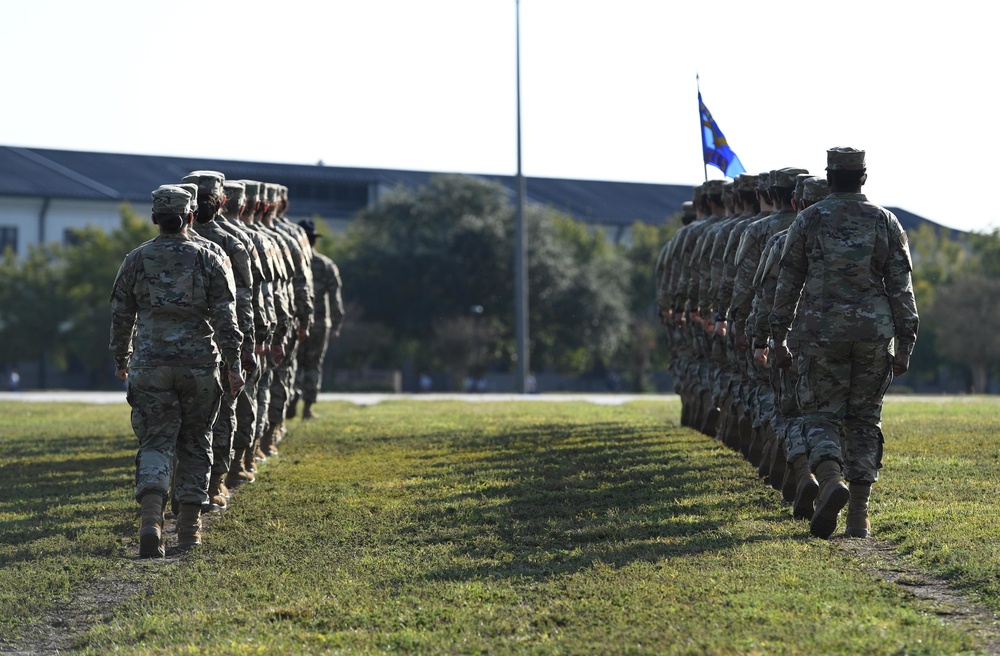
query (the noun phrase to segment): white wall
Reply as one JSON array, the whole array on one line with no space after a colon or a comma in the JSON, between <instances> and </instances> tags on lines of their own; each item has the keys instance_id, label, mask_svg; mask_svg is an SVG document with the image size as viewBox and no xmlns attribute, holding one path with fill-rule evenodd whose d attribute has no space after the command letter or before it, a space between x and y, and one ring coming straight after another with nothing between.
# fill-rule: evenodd
<instances>
[{"instance_id":1,"label":"white wall","mask_svg":"<svg viewBox=\"0 0 1000 656\"><path fill-rule=\"evenodd\" d=\"M67 229L91 225L109 232L120 225L121 217L121 201L100 201L52 199L45 214L44 225L44 241L62 243ZM12 226L17 228L17 255L22 256L27 255L29 246L39 244L40 230L40 219L44 202L43 198L0 197L0 226ZM143 216L150 208L134 208Z\"/></svg>"}]
</instances>

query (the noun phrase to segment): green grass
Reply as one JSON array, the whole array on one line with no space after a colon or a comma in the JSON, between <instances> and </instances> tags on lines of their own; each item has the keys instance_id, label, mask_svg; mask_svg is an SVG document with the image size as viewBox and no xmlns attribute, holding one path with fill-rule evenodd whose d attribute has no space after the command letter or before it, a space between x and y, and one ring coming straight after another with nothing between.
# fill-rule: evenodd
<instances>
[{"instance_id":1,"label":"green grass","mask_svg":"<svg viewBox=\"0 0 1000 656\"><path fill-rule=\"evenodd\" d=\"M484 653L580 654L967 653L977 650L972 636L944 623L896 587L865 573L838 542L809 538L807 523L794 522L774 491L756 482L746 462L713 441L675 425L678 404L640 402L614 407L569 403L388 402L371 408L321 403L322 420L293 424L280 458L265 463L259 481L236 495L232 508L213 524L200 551L180 560L152 564L135 560L138 507L131 498L133 443L126 406L0 404L0 637L10 641L31 622L95 578L139 580L142 588L75 641L84 653ZM1000 611L996 484L1000 459L993 402L952 405L932 402L891 405L886 411L887 466L874 497L874 529L918 567L942 576Z\"/></svg>"}]
</instances>

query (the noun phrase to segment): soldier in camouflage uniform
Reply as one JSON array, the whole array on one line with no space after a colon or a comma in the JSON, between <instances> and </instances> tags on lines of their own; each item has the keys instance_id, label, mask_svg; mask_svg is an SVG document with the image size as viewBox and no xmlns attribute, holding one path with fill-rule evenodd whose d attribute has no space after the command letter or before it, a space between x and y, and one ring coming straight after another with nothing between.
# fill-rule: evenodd
<instances>
[{"instance_id":1,"label":"soldier in camouflage uniform","mask_svg":"<svg viewBox=\"0 0 1000 656\"><path fill-rule=\"evenodd\" d=\"M313 220L303 220L297 224L305 230L312 252L311 265L314 295L314 321L307 338L301 341L297 353L298 363L296 381L296 387L303 401L302 419L306 420L315 417L311 407L316 402L322 379L323 365L330 338L338 340L344 317L344 309L342 299L342 286L338 267L331 259L315 250L315 244L318 236ZM289 414L294 416L295 399Z\"/></svg>"},{"instance_id":2,"label":"soldier in camouflage uniform","mask_svg":"<svg viewBox=\"0 0 1000 656\"><path fill-rule=\"evenodd\" d=\"M261 226L281 246L291 278L288 289L290 310L292 315L283 356L280 361L275 361L270 388L270 401L257 455L259 459L277 455L276 438L285 418L287 404L294 393L294 380L291 376L292 366L298 342L308 337L309 327L313 319L313 296L311 264L311 247L303 243L287 229L277 217L280 204L279 185L265 182L266 204Z\"/></svg>"},{"instance_id":3,"label":"soldier in camouflage uniform","mask_svg":"<svg viewBox=\"0 0 1000 656\"><path fill-rule=\"evenodd\" d=\"M140 557L163 556L163 512L171 480L180 505L177 519L179 547L186 548L200 544L200 512L207 500L212 460L212 425L218 412L221 390L219 371L220 353L229 370L227 385L236 394L243 384L239 353L243 337L236 322L236 287L228 260L190 238L188 230L194 217L190 210L191 194L178 186L164 186L153 192L153 219L161 233L127 255L115 279L111 296L112 316L110 345L119 379L129 382L127 398L132 410L132 427L139 441L134 495L141 507Z\"/></svg>"},{"instance_id":4,"label":"soldier in camouflage uniform","mask_svg":"<svg viewBox=\"0 0 1000 656\"><path fill-rule=\"evenodd\" d=\"M198 185L197 212L193 229L199 235L221 247L229 258L236 286L236 309L238 325L245 338L241 350L241 363L246 376L251 375L257 369L254 357L254 311L252 294L254 282L250 252L242 238L223 227L217 218L225 198L223 188L225 175L215 171L194 171L183 178L182 182ZM223 389L219 415L213 428L213 464L209 492L209 510L221 510L226 507L228 491L223 482L230 470L233 453L233 437L236 427L236 397ZM227 377L224 369L221 377Z\"/></svg>"},{"instance_id":5,"label":"soldier in camouflage uniform","mask_svg":"<svg viewBox=\"0 0 1000 656\"><path fill-rule=\"evenodd\" d=\"M793 359L785 341L790 329L799 340L797 389L810 464L820 485L809 532L825 539L835 532L839 511L849 502L846 535L866 538L869 532L868 505L871 486L877 479L882 455L881 411L883 396L893 377L907 371L919 324L911 278L912 265L905 232L892 213L868 201L860 191L867 177L864 152L849 147L828 150L829 196L801 213L790 227L783 253L770 323L775 345L775 365L788 369Z\"/></svg>"},{"instance_id":6,"label":"soldier in camouflage uniform","mask_svg":"<svg viewBox=\"0 0 1000 656\"><path fill-rule=\"evenodd\" d=\"M790 167L773 171L770 177L769 195L775 206L775 212L766 217L750 224L741 237L735 260L737 265L729 311L732 329L735 333L735 345L748 361L747 370L753 389L750 396L754 412L753 425L761 430L757 434L763 438L763 447L758 464L758 473L767 480L775 478L780 482L783 476L783 464L780 472L772 472L770 454L776 439L773 426L774 398L767 371L756 364L748 347L752 337L748 332L754 297L753 281L766 243L772 235L785 229L790 225L796 214L791 204L797 175L808 171ZM751 457L755 457L758 449L752 448Z\"/></svg>"},{"instance_id":7,"label":"soldier in camouflage uniform","mask_svg":"<svg viewBox=\"0 0 1000 656\"><path fill-rule=\"evenodd\" d=\"M273 256L263 238L240 221L240 216L246 207L246 184L237 180L228 180L223 183L224 202L217 223L234 234L242 236L250 254L254 281L251 291L253 310L253 330L254 340L253 357L254 367L246 373L246 385L237 397L235 410L236 424L233 433L233 457L224 483L228 488L254 482L254 475L246 466L247 450L253 455L254 435L257 424L257 387L260 381L261 363L275 329L274 296L270 289L275 276Z\"/></svg>"},{"instance_id":8,"label":"soldier in camouflage uniform","mask_svg":"<svg viewBox=\"0 0 1000 656\"><path fill-rule=\"evenodd\" d=\"M769 356L774 344L770 337L769 315L772 309L777 282L780 259L788 232L784 229L769 240L755 282L758 298L754 311L754 358L761 367L767 367L775 397L775 416L776 434L779 439L772 456L772 468L778 467L773 458L785 458L785 475L780 485L784 499L793 505L793 517L810 520L819 485L808 467L807 451L801 428L801 414L795 394L798 375L795 365L786 370L770 365ZM800 173L793 198L793 208L799 212L825 197L828 193L827 180ZM798 341L791 337L787 342L790 349L798 349Z\"/></svg>"},{"instance_id":9,"label":"soldier in camouflage uniform","mask_svg":"<svg viewBox=\"0 0 1000 656\"><path fill-rule=\"evenodd\" d=\"M682 340L677 325L673 320L673 307L662 305L664 299L669 297L664 290L668 269L678 240L676 232L661 250L657 260L655 273L656 281L656 302L661 323L665 328L665 343L671 359L668 368L673 384L675 393L681 396L682 407L681 412L681 424L685 426L689 425L688 415L691 409L683 392L683 374L686 364L682 351ZM682 205L681 217L682 225L681 230L695 220L696 214L693 201L685 201Z\"/></svg>"}]
</instances>

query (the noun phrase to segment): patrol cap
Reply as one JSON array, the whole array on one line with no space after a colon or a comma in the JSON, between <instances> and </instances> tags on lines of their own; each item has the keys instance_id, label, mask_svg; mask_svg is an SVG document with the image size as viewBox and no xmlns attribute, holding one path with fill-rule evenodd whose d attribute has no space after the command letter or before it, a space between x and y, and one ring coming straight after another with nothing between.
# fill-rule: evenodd
<instances>
[{"instance_id":1,"label":"patrol cap","mask_svg":"<svg viewBox=\"0 0 1000 656\"><path fill-rule=\"evenodd\" d=\"M270 203L276 202L277 198L277 189L278 185L271 183L264 183L264 192L265 200Z\"/></svg>"},{"instance_id":2,"label":"patrol cap","mask_svg":"<svg viewBox=\"0 0 1000 656\"><path fill-rule=\"evenodd\" d=\"M712 196L722 196L724 181L720 179L707 180L703 185L703 193Z\"/></svg>"},{"instance_id":3,"label":"patrol cap","mask_svg":"<svg viewBox=\"0 0 1000 656\"><path fill-rule=\"evenodd\" d=\"M298 222L297 225L301 227L306 233L307 237L311 238L319 236L316 230L315 223L311 220L305 219Z\"/></svg>"},{"instance_id":4,"label":"patrol cap","mask_svg":"<svg viewBox=\"0 0 1000 656\"><path fill-rule=\"evenodd\" d=\"M198 185L199 192L208 196L214 196L220 198L223 194L223 187L225 180L225 175L219 171L199 170L190 173L182 178L182 182L187 183L193 183Z\"/></svg>"},{"instance_id":5,"label":"patrol cap","mask_svg":"<svg viewBox=\"0 0 1000 656\"><path fill-rule=\"evenodd\" d=\"M829 189L828 182L825 178L817 177L807 177L803 183L803 187L802 200L809 202L815 202L824 198L829 194Z\"/></svg>"},{"instance_id":6,"label":"patrol cap","mask_svg":"<svg viewBox=\"0 0 1000 656\"><path fill-rule=\"evenodd\" d=\"M693 216L695 213L695 209L693 201L684 201L681 207L683 217L684 216Z\"/></svg>"},{"instance_id":7,"label":"patrol cap","mask_svg":"<svg viewBox=\"0 0 1000 656\"><path fill-rule=\"evenodd\" d=\"M697 185L693 187L692 196L693 201L696 206L700 204L700 201L703 194L703 185Z\"/></svg>"},{"instance_id":8,"label":"patrol cap","mask_svg":"<svg viewBox=\"0 0 1000 656\"><path fill-rule=\"evenodd\" d=\"M795 188L793 194L794 198L798 199L802 199L803 187L804 181L810 177L810 175L806 173L807 174L798 174L796 177L796 181Z\"/></svg>"},{"instance_id":9,"label":"patrol cap","mask_svg":"<svg viewBox=\"0 0 1000 656\"><path fill-rule=\"evenodd\" d=\"M245 194L247 204L255 203L264 199L263 198L262 189L263 183L252 180L239 180L244 184Z\"/></svg>"},{"instance_id":10,"label":"patrol cap","mask_svg":"<svg viewBox=\"0 0 1000 656\"><path fill-rule=\"evenodd\" d=\"M827 170L866 170L865 151L856 149L849 147L838 147L827 150Z\"/></svg>"},{"instance_id":11,"label":"patrol cap","mask_svg":"<svg viewBox=\"0 0 1000 656\"><path fill-rule=\"evenodd\" d=\"M731 201L734 193L735 187L735 181L726 181L723 185L722 193L724 201Z\"/></svg>"},{"instance_id":12,"label":"patrol cap","mask_svg":"<svg viewBox=\"0 0 1000 656\"><path fill-rule=\"evenodd\" d=\"M189 191L177 185L162 185L151 193L153 212L159 214L187 214L189 210L189 206L191 202L191 195Z\"/></svg>"},{"instance_id":13,"label":"patrol cap","mask_svg":"<svg viewBox=\"0 0 1000 656\"><path fill-rule=\"evenodd\" d=\"M796 179L799 174L808 173L807 169L788 167L772 172L771 186L781 188L790 188L794 189L796 183Z\"/></svg>"},{"instance_id":14,"label":"patrol cap","mask_svg":"<svg viewBox=\"0 0 1000 656\"><path fill-rule=\"evenodd\" d=\"M771 185L771 172L762 172L758 175L757 190L767 192Z\"/></svg>"},{"instance_id":15,"label":"patrol cap","mask_svg":"<svg viewBox=\"0 0 1000 656\"><path fill-rule=\"evenodd\" d=\"M758 175L744 173L737 176L737 191L744 192L751 192L756 190L758 182Z\"/></svg>"},{"instance_id":16,"label":"patrol cap","mask_svg":"<svg viewBox=\"0 0 1000 656\"><path fill-rule=\"evenodd\" d=\"M282 200L287 201L288 197L288 187L284 185L277 185L278 191L278 197Z\"/></svg>"},{"instance_id":17,"label":"patrol cap","mask_svg":"<svg viewBox=\"0 0 1000 656\"><path fill-rule=\"evenodd\" d=\"M197 212L197 204L199 192L198 184L188 182L175 185L188 191L191 197L188 211L193 212Z\"/></svg>"},{"instance_id":18,"label":"patrol cap","mask_svg":"<svg viewBox=\"0 0 1000 656\"><path fill-rule=\"evenodd\" d=\"M223 184L223 190L227 200L227 206L232 207L237 207L245 202L246 198L246 192L245 183L241 181L225 181Z\"/></svg>"}]
</instances>

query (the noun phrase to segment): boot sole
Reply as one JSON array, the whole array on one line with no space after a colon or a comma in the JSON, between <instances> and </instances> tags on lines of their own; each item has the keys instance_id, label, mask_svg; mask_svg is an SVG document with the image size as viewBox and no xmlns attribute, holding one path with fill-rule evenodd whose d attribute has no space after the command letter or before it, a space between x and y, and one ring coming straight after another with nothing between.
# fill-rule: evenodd
<instances>
[{"instance_id":1,"label":"boot sole","mask_svg":"<svg viewBox=\"0 0 1000 656\"><path fill-rule=\"evenodd\" d=\"M829 538L835 531L840 510L848 503L850 496L849 490L843 486L837 486L830 494L825 503L817 507L810 524L810 531L812 535L824 539Z\"/></svg>"},{"instance_id":2,"label":"boot sole","mask_svg":"<svg viewBox=\"0 0 1000 656\"><path fill-rule=\"evenodd\" d=\"M845 536L851 538L859 538L863 539L868 538L870 532L868 529L860 528L846 528L845 531Z\"/></svg>"},{"instance_id":3,"label":"boot sole","mask_svg":"<svg viewBox=\"0 0 1000 656\"><path fill-rule=\"evenodd\" d=\"M165 550L162 542L160 530L146 530L140 531L140 535L139 558L161 558L165 556Z\"/></svg>"}]
</instances>

